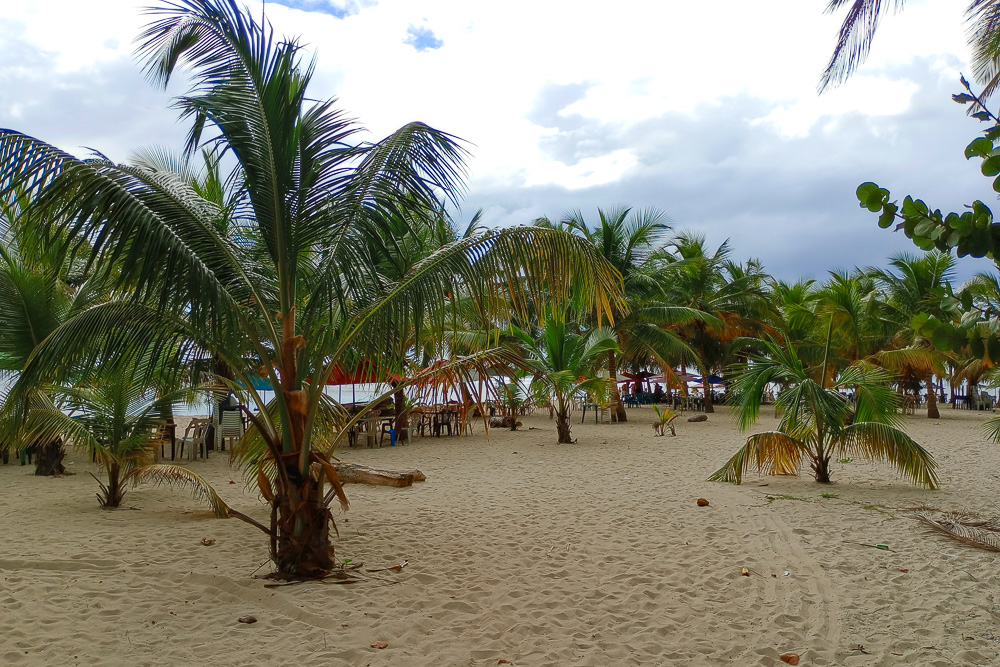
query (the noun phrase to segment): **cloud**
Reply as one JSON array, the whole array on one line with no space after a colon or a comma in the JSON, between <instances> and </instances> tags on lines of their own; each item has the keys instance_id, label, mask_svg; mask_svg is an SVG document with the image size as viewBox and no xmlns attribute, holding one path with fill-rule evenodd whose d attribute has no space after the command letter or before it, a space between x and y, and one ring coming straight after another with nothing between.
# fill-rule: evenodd
<instances>
[{"instance_id":1,"label":"cloud","mask_svg":"<svg viewBox=\"0 0 1000 667\"><path fill-rule=\"evenodd\" d=\"M267 0L267 15L279 35L298 36L318 60L309 96L319 99L337 96L346 112L364 122L374 140L416 119L466 139L473 154L463 217L482 206L489 224L526 223L543 214L556 217L576 207L592 218L598 208L618 204L664 209L678 229L702 230L715 245L731 237L736 258L758 257L780 278L825 277L827 269L882 264L891 253L915 249L903 235L877 229L874 216L858 208L853 194L860 181L874 180L900 198L912 193L947 212L979 198L998 209L990 185L962 155L963 147L982 130L950 100L967 55L961 10L947 3L908 3L906 11L885 19L868 61L849 82L820 97L815 89L841 20L799 0L774 0L766 12L742 0L719 0L711 13L696 3L621 1L612 9L515 0L504 3L456 3L452 0L335 0ZM140 11L150 0L48 0L44 3L11 3L0 25L0 125L24 131L79 154L90 145L120 160L134 148L152 143L180 147L185 130L168 107L171 95L185 92L182 80L165 93L149 87L132 57L133 40L150 18ZM961 271L981 270L984 265L962 260ZM448 43L430 55L414 52ZM247 3L259 16L260 0Z\"/></svg>"},{"instance_id":2,"label":"cloud","mask_svg":"<svg viewBox=\"0 0 1000 667\"><path fill-rule=\"evenodd\" d=\"M432 30L425 26L418 26L410 25L407 29L407 37L404 42L419 51L435 50L441 48L444 42L436 36Z\"/></svg>"},{"instance_id":3,"label":"cloud","mask_svg":"<svg viewBox=\"0 0 1000 667\"><path fill-rule=\"evenodd\" d=\"M957 88L957 74L940 69L936 60L928 57L893 69L900 80L920 82L904 92L907 104L888 114L831 108L827 114L820 108L800 132L787 133L781 125L757 122L782 108L782 103L741 94L698 107L693 113L669 112L630 126L585 119L566 123L565 105L580 96L582 87L551 88L542 94L530 117L556 125L556 132L540 141L546 149L566 137L603 136L609 144L629 147L636 161L622 170L618 180L579 184L569 177L520 187L484 180L473 183L464 211L485 207L484 220L491 224L529 221L529 216L557 217L576 207L593 217L597 208L620 204L664 209L676 228L704 232L714 245L731 238L736 259L758 257L775 276L791 280L807 276L824 279L830 269L884 265L889 255L916 249L902 234L878 229L874 215L859 208L854 192L859 183L873 179L900 200L907 194L923 197L932 207L955 211L979 197L989 205L996 199L989 183L962 154L964 146L982 130L949 97ZM992 267L991 263L962 260L959 279Z\"/></svg>"},{"instance_id":4,"label":"cloud","mask_svg":"<svg viewBox=\"0 0 1000 667\"><path fill-rule=\"evenodd\" d=\"M327 14L335 18L342 19L358 14L363 8L373 6L376 2L372 0L267 0L272 4L278 4L288 8L308 12L315 12Z\"/></svg>"}]
</instances>

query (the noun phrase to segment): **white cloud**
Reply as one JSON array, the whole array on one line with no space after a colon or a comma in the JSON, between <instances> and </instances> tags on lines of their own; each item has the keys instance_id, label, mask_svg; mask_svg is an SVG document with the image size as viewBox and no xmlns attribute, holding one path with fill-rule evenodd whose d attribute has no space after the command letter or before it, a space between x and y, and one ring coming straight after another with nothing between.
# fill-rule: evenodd
<instances>
[{"instance_id":1,"label":"white cloud","mask_svg":"<svg viewBox=\"0 0 1000 667\"><path fill-rule=\"evenodd\" d=\"M717 1L709 5L677 0L623 0L610 4L524 0L490 3L443 0L298 0L350 11L343 17L267 3L267 14L279 35L298 35L319 58L311 95L337 98L379 138L409 120L422 120L471 142L470 196L503 199L490 210L490 219L512 221L521 214L560 214L569 205L630 203L686 212L679 225L716 225L720 237L732 235L726 212L708 214L672 183L690 176L700 197L724 191L736 201L757 201L768 180L745 179L743 172L781 171L784 187L811 188L794 180L813 167L801 145L828 139L824 169L857 172L859 183L870 160L882 165L891 151L913 142L910 125L925 117L952 117L927 100L968 66L961 6L939 1L909 1L905 12L885 19L868 62L850 82L819 98L815 91L842 17L822 14L827 0ZM5 4L0 43L0 126L21 129L71 149L90 145L123 159L129 149L145 142L178 142L182 133L166 108L167 97L144 84L131 56L140 27L150 19L139 11L157 0L48 0ZM578 86L580 92L565 103L551 100L544 123L537 117L538 105L553 86ZM430 32L441 42L440 48L418 51L404 42L414 25ZM954 110L954 124L962 126L961 109ZM251 1L255 16L259 16L259 0ZM738 188L753 186L741 199ZM851 208L849 189L841 198Z\"/></svg>"}]
</instances>

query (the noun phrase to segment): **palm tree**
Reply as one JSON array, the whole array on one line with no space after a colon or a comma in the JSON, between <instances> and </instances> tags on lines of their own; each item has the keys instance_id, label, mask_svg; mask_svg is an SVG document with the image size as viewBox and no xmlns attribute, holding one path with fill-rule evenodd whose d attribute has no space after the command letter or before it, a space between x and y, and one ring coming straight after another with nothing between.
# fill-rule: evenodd
<instances>
[{"instance_id":1,"label":"palm tree","mask_svg":"<svg viewBox=\"0 0 1000 667\"><path fill-rule=\"evenodd\" d=\"M598 224L593 228L585 221L581 211L574 211L564 217L561 223L565 228L587 240L622 276L625 293L625 306L613 314L613 322L609 325L618 338L619 348L624 348L626 338L649 343L662 354L663 335L643 335L641 323L649 324L649 312L644 319L639 312L641 303L652 294L662 291L655 276L658 257L662 255L668 241L669 226L663 213L655 209L634 210L627 207L613 207L606 210L598 208ZM607 367L609 372L612 403L612 422L627 422L627 415L617 386L618 362L615 350L607 350ZM684 345L668 335L666 342L673 352ZM535 224L552 224L543 218ZM690 313L685 313L686 318L690 320ZM675 323L675 318L665 323Z\"/></svg>"},{"instance_id":2,"label":"palm tree","mask_svg":"<svg viewBox=\"0 0 1000 667\"><path fill-rule=\"evenodd\" d=\"M822 355L823 344L821 340L817 342L815 335L819 316L817 312L821 296L820 288L813 279L804 279L791 283L776 279L771 279L767 293L770 303L771 318L768 323L771 328L780 333L781 338L794 347L798 356L807 361L817 361Z\"/></svg>"},{"instance_id":3,"label":"palm tree","mask_svg":"<svg viewBox=\"0 0 1000 667\"><path fill-rule=\"evenodd\" d=\"M926 383L927 395L927 417L933 419L940 418L937 402L934 375L943 373L947 354L936 349L932 340L918 333L914 326L914 317L922 313L949 322L958 317L957 308L950 308L948 313L942 304L950 287L950 280L954 273L955 258L951 254L933 250L919 257L906 253L897 254L890 259L891 269L872 269L872 273L882 284L886 294L887 317L895 326L894 345L876 356L877 362L900 374Z\"/></svg>"},{"instance_id":4,"label":"palm tree","mask_svg":"<svg viewBox=\"0 0 1000 667\"><path fill-rule=\"evenodd\" d=\"M78 378L76 386L52 386L47 392L56 397L60 407L51 404L30 409L26 417L25 431L47 439L66 436L73 445L84 450L105 469L107 484L98 480L101 490L97 497L103 508L116 508L120 506L128 485L147 480L185 483L194 486L197 495L207 498L220 516L226 516L225 505L211 486L196 474L180 466L170 465L154 465L154 447L159 441L156 427L172 418L173 404L192 401L196 395L195 389L178 384L176 374L159 373L158 377L146 364L102 364L86 378ZM163 382L171 375L174 387L163 386Z\"/></svg>"},{"instance_id":5,"label":"palm tree","mask_svg":"<svg viewBox=\"0 0 1000 667\"><path fill-rule=\"evenodd\" d=\"M830 322L832 317L834 331L830 349L839 363L831 367L832 374L847 366L881 350L889 343L894 332L894 326L886 320L884 295L878 290L876 282L870 273L856 270L850 273L833 271L818 293L817 311L817 322Z\"/></svg>"},{"instance_id":6,"label":"palm tree","mask_svg":"<svg viewBox=\"0 0 1000 667\"><path fill-rule=\"evenodd\" d=\"M63 253L45 235L43 222L37 218L28 192L16 188L5 197L0 197L0 376L6 381L16 378L38 346L63 322L101 296L102 290L95 280L87 280L81 266ZM16 427L24 415L20 415L7 425L8 436L0 444L0 449L29 446L36 451L36 475L67 474L62 462L65 453L59 435L49 438L29 438ZM51 404L51 399L37 386L30 389L32 403L38 405Z\"/></svg>"},{"instance_id":7,"label":"palm tree","mask_svg":"<svg viewBox=\"0 0 1000 667\"><path fill-rule=\"evenodd\" d=\"M702 376L706 413L714 412L711 394L710 374L727 366L731 357L739 351L726 344L732 341L742 342L743 338L756 335L765 328L770 312L770 305L765 293L766 275L757 261L751 260L744 266L729 260L730 248L728 240L724 242L713 252L708 251L704 235L686 233L679 235L674 242L678 259L667 267L672 303L703 313L701 317L677 327L680 336L695 353L695 361Z\"/></svg>"},{"instance_id":8,"label":"palm tree","mask_svg":"<svg viewBox=\"0 0 1000 667\"><path fill-rule=\"evenodd\" d=\"M109 360L133 360L148 347L182 365L195 355L211 354L228 368L247 398L260 406L250 441L262 442L266 455L246 450L262 493L271 506L270 526L260 526L268 537L279 575L316 576L332 569L329 503L335 495L345 509L348 505L328 455L350 423L322 390L332 372L352 360L366 359L387 379L398 367L393 325L423 307L429 323L439 323L451 287L460 282L481 314L499 331L514 313L561 311L570 292L591 295L590 309L620 301L620 280L592 248L564 233L533 228L485 231L439 248L395 282L383 277L374 254L391 215L433 210L441 193L454 199L461 183L464 152L454 137L421 123L410 123L377 143L357 143L360 127L336 108L334 100L316 100L306 96L313 69L300 63L301 47L294 39L275 40L271 26L258 23L231 0L178 0L150 10L154 18L142 34L139 51L151 79L163 85L182 64L191 77L192 89L175 104L192 123L186 147L232 158L236 198L231 212L200 195L185 179L141 167L116 164L102 157L83 161L41 141L10 130L0 131L0 192L25 183L61 214L68 244L91 243L87 257L99 275L114 277L122 297L83 311L50 335L21 377L30 378ZM477 365L499 352L481 349L473 358L452 360L443 366L452 371ZM254 376L264 376L277 391L269 408L254 388Z\"/></svg>"},{"instance_id":9,"label":"palm tree","mask_svg":"<svg viewBox=\"0 0 1000 667\"><path fill-rule=\"evenodd\" d=\"M739 483L752 465L765 474L796 474L804 458L809 461L817 482L830 483L830 462L833 457L867 458L892 463L906 478L930 488L937 488L936 464L930 454L897 427L896 396L888 386L890 376L880 369L863 363L850 366L833 382L828 382L828 358L833 325L828 330L825 358L820 366L809 368L802 363L791 345L765 341L766 356L753 356L749 365L737 375L734 385L737 422L742 430L750 428L758 419L763 393L771 382L783 386L774 403L782 416L777 430L753 434L746 443L710 480ZM856 391L854 406L841 392Z\"/></svg>"},{"instance_id":10,"label":"palm tree","mask_svg":"<svg viewBox=\"0 0 1000 667\"><path fill-rule=\"evenodd\" d=\"M533 384L542 384L556 400L555 410L558 438L558 443L572 443L569 421L569 401L577 392L593 390L600 385L609 385L610 378L590 377L595 363L609 351L617 350L616 338L613 332L602 328L583 334L573 332L564 318L553 318L547 321L537 339L518 327L512 327L512 333L519 341L526 357L525 366L534 377Z\"/></svg>"},{"instance_id":11,"label":"palm tree","mask_svg":"<svg viewBox=\"0 0 1000 667\"><path fill-rule=\"evenodd\" d=\"M891 7L895 10L902 9L905 0L890 2L879 0L830 0L825 11L834 12L848 5L847 14L839 32L836 46L828 64L821 77L820 92L832 85L845 81L867 57L882 15ZM993 0L971 0L965 11L969 24L968 39L972 52L972 64L975 78L985 86L984 94L988 96L994 92L1000 82L1000 5Z\"/></svg>"}]
</instances>

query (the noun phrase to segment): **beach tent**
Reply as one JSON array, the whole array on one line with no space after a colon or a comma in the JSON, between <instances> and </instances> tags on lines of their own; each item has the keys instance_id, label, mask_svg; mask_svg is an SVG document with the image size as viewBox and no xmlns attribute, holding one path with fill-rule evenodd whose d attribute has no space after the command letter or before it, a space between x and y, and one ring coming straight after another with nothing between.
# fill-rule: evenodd
<instances>
[{"instance_id":1,"label":"beach tent","mask_svg":"<svg viewBox=\"0 0 1000 667\"><path fill-rule=\"evenodd\" d=\"M399 382L402 377L398 374L381 375L375 365L367 361L362 361L352 368L345 368L340 365L334 366L329 375L326 384L330 386L339 386L338 402L343 402L342 393L343 386L351 385L351 400L352 404L357 402L356 395L356 387L360 384L379 384L391 382Z\"/></svg>"}]
</instances>

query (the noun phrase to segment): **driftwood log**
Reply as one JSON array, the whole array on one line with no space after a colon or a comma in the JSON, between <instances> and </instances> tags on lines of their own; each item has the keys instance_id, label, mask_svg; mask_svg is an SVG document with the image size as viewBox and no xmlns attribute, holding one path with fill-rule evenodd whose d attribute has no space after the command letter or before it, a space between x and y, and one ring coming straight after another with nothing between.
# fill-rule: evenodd
<instances>
[{"instance_id":1,"label":"driftwood log","mask_svg":"<svg viewBox=\"0 0 1000 667\"><path fill-rule=\"evenodd\" d=\"M426 476L418 470L398 471L391 471L372 468L358 464L335 462L333 464L341 483L359 483L371 485L380 485L398 487L410 486L415 481L426 481Z\"/></svg>"}]
</instances>

